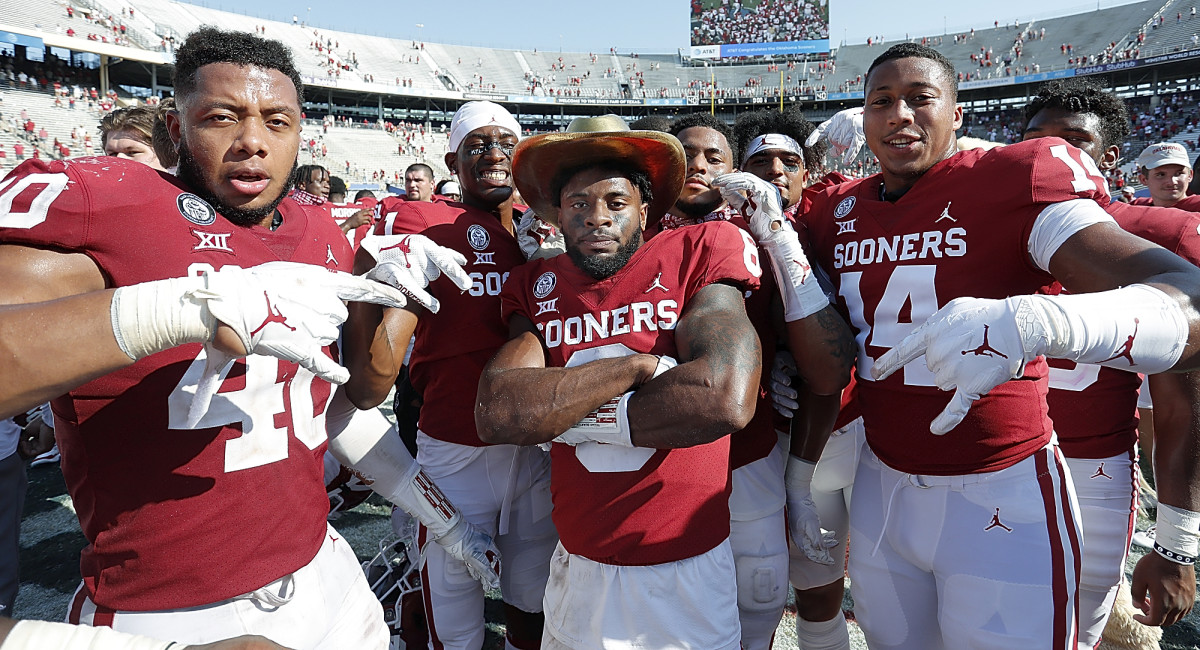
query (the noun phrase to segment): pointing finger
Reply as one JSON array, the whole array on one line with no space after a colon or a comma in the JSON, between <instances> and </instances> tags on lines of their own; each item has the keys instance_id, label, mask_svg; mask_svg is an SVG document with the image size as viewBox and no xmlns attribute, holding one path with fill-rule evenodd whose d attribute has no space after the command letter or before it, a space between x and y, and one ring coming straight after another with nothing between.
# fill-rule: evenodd
<instances>
[{"instance_id":1,"label":"pointing finger","mask_svg":"<svg viewBox=\"0 0 1200 650\"><path fill-rule=\"evenodd\" d=\"M925 354L928 344L926 336L929 321L927 321L902 340L900 344L883 355L874 363L871 369L872 377L876 380L885 379L898 369L904 366Z\"/></svg>"}]
</instances>

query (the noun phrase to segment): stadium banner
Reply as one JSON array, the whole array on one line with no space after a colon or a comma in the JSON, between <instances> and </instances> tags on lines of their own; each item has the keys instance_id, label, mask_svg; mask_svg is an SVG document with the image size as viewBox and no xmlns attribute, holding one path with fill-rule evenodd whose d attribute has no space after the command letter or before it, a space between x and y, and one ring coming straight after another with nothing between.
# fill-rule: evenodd
<instances>
[{"instance_id":1,"label":"stadium banner","mask_svg":"<svg viewBox=\"0 0 1200 650\"><path fill-rule=\"evenodd\" d=\"M548 96L542 95L538 96L530 95L507 95L505 99L509 102L531 103L548 104L553 104L557 103L557 98L553 96Z\"/></svg>"},{"instance_id":2,"label":"stadium banner","mask_svg":"<svg viewBox=\"0 0 1200 650\"><path fill-rule=\"evenodd\" d=\"M1191 49L1191 50L1150 57L1143 59L1138 59L1136 62L1140 65L1153 65L1200 57L1200 49Z\"/></svg>"},{"instance_id":3,"label":"stadium banner","mask_svg":"<svg viewBox=\"0 0 1200 650\"><path fill-rule=\"evenodd\" d=\"M557 97L557 103L571 105L571 104L580 105L644 105L645 100L641 99L611 98L562 97Z\"/></svg>"},{"instance_id":4,"label":"stadium banner","mask_svg":"<svg viewBox=\"0 0 1200 650\"><path fill-rule=\"evenodd\" d=\"M691 8L690 23L691 32L690 53L694 59L708 59L822 53L829 53L829 0L689 0Z\"/></svg>"},{"instance_id":5,"label":"stadium banner","mask_svg":"<svg viewBox=\"0 0 1200 650\"><path fill-rule=\"evenodd\" d=\"M42 39L34 36L6 31L0 31L0 41L14 45L38 49L44 49L44 43Z\"/></svg>"},{"instance_id":6,"label":"stadium banner","mask_svg":"<svg viewBox=\"0 0 1200 650\"><path fill-rule=\"evenodd\" d=\"M822 93L818 92L816 96L816 100L842 101L859 99L860 100L864 98L864 93L861 91L857 91L853 92L826 93L822 98Z\"/></svg>"},{"instance_id":7,"label":"stadium banner","mask_svg":"<svg viewBox=\"0 0 1200 650\"><path fill-rule=\"evenodd\" d=\"M1075 75L1085 75L1109 72L1138 67L1144 63L1139 60L1129 60L1119 62L1103 64L1078 68L1074 70Z\"/></svg>"},{"instance_id":8,"label":"stadium banner","mask_svg":"<svg viewBox=\"0 0 1200 650\"><path fill-rule=\"evenodd\" d=\"M1017 84L1034 83L1057 79L1074 77L1076 73L1075 69L1063 69L1053 71L1023 75L1017 75L1015 79Z\"/></svg>"},{"instance_id":9,"label":"stadium banner","mask_svg":"<svg viewBox=\"0 0 1200 650\"><path fill-rule=\"evenodd\" d=\"M687 98L648 98L644 100L645 105L650 106L662 105L675 106L687 105Z\"/></svg>"},{"instance_id":10,"label":"stadium banner","mask_svg":"<svg viewBox=\"0 0 1200 650\"><path fill-rule=\"evenodd\" d=\"M467 100L500 101L506 100L509 96L507 94L495 93L463 92L463 98Z\"/></svg>"},{"instance_id":11,"label":"stadium banner","mask_svg":"<svg viewBox=\"0 0 1200 650\"><path fill-rule=\"evenodd\" d=\"M984 79L962 82L958 85L960 89L972 89L1014 85L1016 81L1015 77L1001 77L1003 78Z\"/></svg>"}]
</instances>

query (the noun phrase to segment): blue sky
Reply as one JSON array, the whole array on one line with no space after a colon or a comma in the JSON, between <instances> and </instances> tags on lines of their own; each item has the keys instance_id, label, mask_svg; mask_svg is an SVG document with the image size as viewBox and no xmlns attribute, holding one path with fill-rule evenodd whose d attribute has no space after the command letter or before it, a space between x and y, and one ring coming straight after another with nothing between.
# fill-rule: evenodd
<instances>
[{"instance_id":1,"label":"blue sky","mask_svg":"<svg viewBox=\"0 0 1200 650\"><path fill-rule=\"evenodd\" d=\"M689 0L605 0L589 3L576 0L512 0L505 2L474 0L346 0L342 2L315 2L311 0L271 0L253 4L224 0L190 0L194 4L288 22L294 15L319 27L402 38L422 38L428 41L507 48L578 51L607 51L609 47L646 52L672 52L688 45ZM831 43L836 47L844 38L851 44L863 43L868 36L883 35L889 42L910 35L941 34L945 25L951 32L991 26L993 21L1010 22L1015 19L1047 18L1097 9L1097 4L1070 0L1009 0L999 3L874 0L831 0ZM1129 0L1099 0L1102 8L1129 3Z\"/></svg>"}]
</instances>

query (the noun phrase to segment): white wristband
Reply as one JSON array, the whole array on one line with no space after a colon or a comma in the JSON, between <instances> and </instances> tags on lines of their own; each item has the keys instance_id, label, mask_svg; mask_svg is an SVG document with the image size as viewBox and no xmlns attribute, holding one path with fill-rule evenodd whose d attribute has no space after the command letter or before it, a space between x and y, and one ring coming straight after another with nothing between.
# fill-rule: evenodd
<instances>
[{"instance_id":1,"label":"white wristband","mask_svg":"<svg viewBox=\"0 0 1200 650\"><path fill-rule=\"evenodd\" d=\"M25 620L16 623L1 646L3 650L56 650L60 649L81 650L155 650L184 649L183 645L115 631L110 628L81 626L54 622Z\"/></svg>"},{"instance_id":2,"label":"white wristband","mask_svg":"<svg viewBox=\"0 0 1200 650\"><path fill-rule=\"evenodd\" d=\"M111 302L110 315L116 342L131 359L136 360L186 343L210 341L213 337L217 322L203 302L192 297L194 292L205 289L206 280L202 277L164 279L117 288Z\"/></svg>"},{"instance_id":3,"label":"white wristband","mask_svg":"<svg viewBox=\"0 0 1200 650\"><path fill-rule=\"evenodd\" d=\"M1194 512L1173 507L1159 502L1156 519L1155 550L1166 559L1182 564L1193 565L1200 550L1200 513Z\"/></svg>"},{"instance_id":4,"label":"white wristband","mask_svg":"<svg viewBox=\"0 0 1200 650\"><path fill-rule=\"evenodd\" d=\"M782 295L785 321L790 322L802 319L815 313L829 305L829 300L813 272L796 234L789 224L785 222L780 229L762 243L770 260L772 271Z\"/></svg>"}]
</instances>

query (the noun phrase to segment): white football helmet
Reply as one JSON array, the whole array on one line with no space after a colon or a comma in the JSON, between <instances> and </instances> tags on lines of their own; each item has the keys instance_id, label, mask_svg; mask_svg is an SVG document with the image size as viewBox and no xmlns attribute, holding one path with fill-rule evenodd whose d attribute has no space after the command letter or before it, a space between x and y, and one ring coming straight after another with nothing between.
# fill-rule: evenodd
<instances>
[{"instance_id":1,"label":"white football helmet","mask_svg":"<svg viewBox=\"0 0 1200 650\"><path fill-rule=\"evenodd\" d=\"M399 600L403 595L420 589L420 577L419 570L421 562L419 550L411 535L399 535L392 533L382 539L379 543L379 553L369 561L363 563L363 569L368 583L374 594L384 606L385 619L390 619L398 609ZM388 625L392 626L393 620L387 620Z\"/></svg>"}]
</instances>

